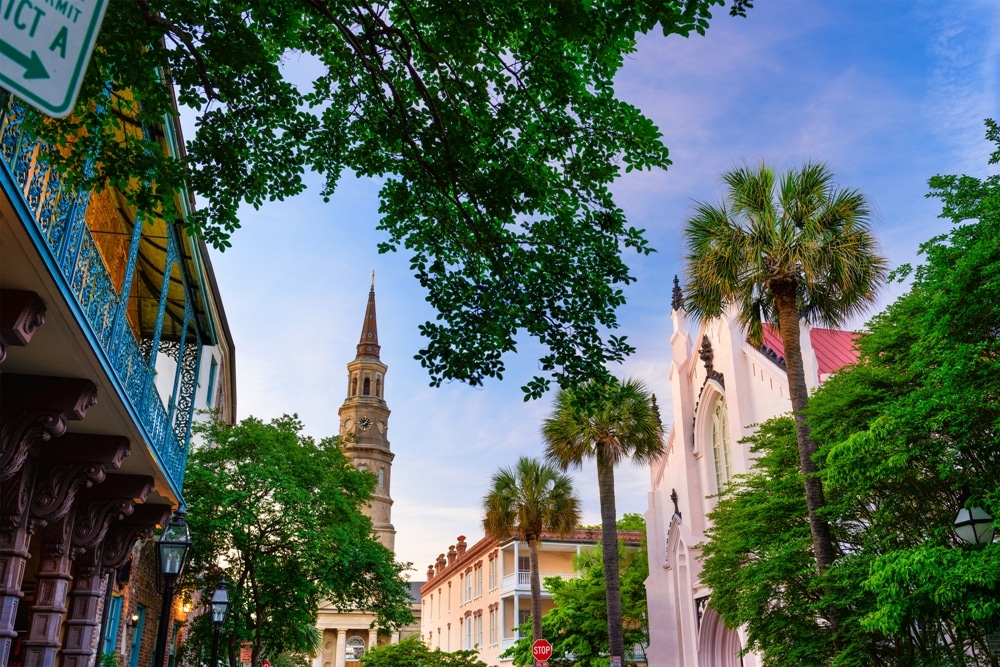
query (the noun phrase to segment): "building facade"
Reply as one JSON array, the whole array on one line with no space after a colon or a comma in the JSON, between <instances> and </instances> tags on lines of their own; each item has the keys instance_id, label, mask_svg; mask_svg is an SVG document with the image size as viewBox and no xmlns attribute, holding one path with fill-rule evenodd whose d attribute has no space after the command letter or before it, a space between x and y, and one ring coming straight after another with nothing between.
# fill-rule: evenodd
<instances>
[{"instance_id":1,"label":"building facade","mask_svg":"<svg viewBox=\"0 0 1000 667\"><path fill-rule=\"evenodd\" d=\"M519 627L530 620L531 606L529 554L527 543L511 538L502 543L486 536L469 548L464 535L460 537L427 568L427 581L421 589L421 638L430 648L444 651L475 650L481 660L491 667L512 662L510 658L501 659L500 655L515 644L520 637ZM541 581L548 577L576 578L578 574L573 567L573 558L582 551L595 548L601 537L601 530L580 530L564 537L544 535L539 546L539 568ZM619 531L619 537L632 547L639 547L641 533L634 531ZM552 596L542 585L542 615L553 608Z\"/></svg>"},{"instance_id":2,"label":"building facade","mask_svg":"<svg viewBox=\"0 0 1000 667\"><path fill-rule=\"evenodd\" d=\"M356 356L348 365L346 397L339 411L339 432L344 452L356 467L376 475L376 485L371 500L365 509L380 543L394 551L395 531L391 521L391 469L394 456L388 438L388 423L390 411L384 397L385 379L388 366L380 360L374 282L373 276ZM411 587L412 608L417 621L411 626L392 633L372 627L375 617L362 611L341 611L328 604L322 606L319 611L317 625L321 638L321 648L314 661L314 667L357 667L361 656L373 647L395 642L419 631L419 588L422 582L412 582Z\"/></svg>"},{"instance_id":3,"label":"building facade","mask_svg":"<svg viewBox=\"0 0 1000 667\"><path fill-rule=\"evenodd\" d=\"M766 325L762 347L749 345L734 312L698 324L696 335L692 338L679 287L675 279L672 320L670 381L672 389L673 417L664 455L651 465L651 490L646 518L650 575L646 583L651 643L647 652L649 667L753 667L760 664L756 655L739 656L746 638L741 631L726 628L715 612L706 605L712 593L700 581L699 544L706 538L707 514L715 504L713 497L733 475L749 472L753 465L753 455L741 440L752 433L754 425L791 410L781 339L776 330ZM801 323L801 344L807 385L811 391L837 369L856 360L853 332L813 328Z\"/></svg>"},{"instance_id":4,"label":"building facade","mask_svg":"<svg viewBox=\"0 0 1000 667\"><path fill-rule=\"evenodd\" d=\"M235 417L234 349L205 244L163 218L144 223L116 188L90 193L73 189L46 163L51 150L22 128L25 111L15 96L0 93L0 431L0 665L83 667L92 663L98 650L115 654L126 665L148 664L158 623L159 592L124 598L131 584L142 579L139 539L148 538L183 502L182 489L192 424L199 409L212 407L226 421ZM176 119L166 117L157 128L124 128L121 132L150 130L167 153L177 155L184 147ZM176 203L183 218L193 210L193 200L181 196ZM163 623L177 623L174 614Z\"/></svg>"}]
</instances>

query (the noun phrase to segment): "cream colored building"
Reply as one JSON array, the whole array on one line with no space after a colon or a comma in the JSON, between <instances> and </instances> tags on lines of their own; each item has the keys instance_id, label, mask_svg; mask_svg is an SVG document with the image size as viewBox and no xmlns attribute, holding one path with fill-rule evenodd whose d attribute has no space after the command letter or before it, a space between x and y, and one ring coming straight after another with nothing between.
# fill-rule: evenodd
<instances>
[{"instance_id":1,"label":"cream colored building","mask_svg":"<svg viewBox=\"0 0 1000 667\"><path fill-rule=\"evenodd\" d=\"M390 412L384 397L385 378L388 367L380 359L373 278L355 359L348 364L346 397L339 411L339 431L345 453L359 469L367 470L376 476L377 482L373 497L365 511L381 543L394 550L395 530L391 521L391 467L394 456L388 438L388 423ZM328 604L320 607L317 624L321 637L320 651L313 661L313 667L354 667L360 665L359 658L372 647L397 642L402 638L419 632L420 615L419 592L422 582L411 582L411 594L415 623L394 633L373 628L374 616L360 611L340 611Z\"/></svg>"},{"instance_id":2,"label":"cream colored building","mask_svg":"<svg viewBox=\"0 0 1000 667\"><path fill-rule=\"evenodd\" d=\"M420 636L429 647L446 651L469 649L478 651L479 658L491 667L511 663L510 659L500 660L499 655L513 646L518 638L518 626L530 619L531 598L527 543L512 539L500 543L486 536L469 548L463 535L427 568L427 581L420 590L421 608ZM601 530L578 530L566 537L544 536L539 549L539 569L542 582L547 577L574 578L573 558L582 551L595 548L601 536ZM619 537L631 546L638 546L642 534L634 531L619 531ZM542 597L543 615L553 607L552 595L543 588Z\"/></svg>"}]
</instances>

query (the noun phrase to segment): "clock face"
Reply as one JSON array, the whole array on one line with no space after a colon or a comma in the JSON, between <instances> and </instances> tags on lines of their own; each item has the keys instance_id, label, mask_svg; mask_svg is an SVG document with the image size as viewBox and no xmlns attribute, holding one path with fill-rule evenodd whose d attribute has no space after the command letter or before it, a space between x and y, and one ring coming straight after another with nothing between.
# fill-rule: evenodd
<instances>
[{"instance_id":1,"label":"clock face","mask_svg":"<svg viewBox=\"0 0 1000 667\"><path fill-rule=\"evenodd\" d=\"M372 423L368 417L361 417L358 422L359 425L362 430L367 430L371 427Z\"/></svg>"}]
</instances>

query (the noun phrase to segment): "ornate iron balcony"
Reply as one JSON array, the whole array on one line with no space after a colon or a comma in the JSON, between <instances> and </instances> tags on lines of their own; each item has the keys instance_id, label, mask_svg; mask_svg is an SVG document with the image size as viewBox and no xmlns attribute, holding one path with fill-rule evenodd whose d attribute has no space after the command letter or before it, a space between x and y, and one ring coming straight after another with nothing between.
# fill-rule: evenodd
<instances>
[{"instance_id":1,"label":"ornate iron balcony","mask_svg":"<svg viewBox=\"0 0 1000 667\"><path fill-rule=\"evenodd\" d=\"M188 271L181 266L182 243L189 242L176 226L163 224L166 232L158 238L163 264L154 274L163 278L160 294L145 295L148 326L142 325L138 289L133 287L141 242L149 243L138 220L133 223L129 244L119 238L117 246L97 243L89 222L88 207L95 195L68 187L58 172L46 164L46 156L51 149L23 130L24 108L12 95L0 93L0 158L18 192L7 192L11 199L20 196L23 206L15 206L15 210L28 211L30 220L22 220L49 266L56 266L64 292L69 292L79 307L78 323L99 344L96 352L118 388L121 400L128 406L149 447L171 485L179 495L182 488L194 405L194 393L202 343L188 286ZM171 395L162 399L155 383L157 353L171 355L177 365ZM165 330L164 321L168 299L172 299L172 323ZM172 291L171 280L181 284ZM130 308L130 295L136 299Z\"/></svg>"}]
</instances>

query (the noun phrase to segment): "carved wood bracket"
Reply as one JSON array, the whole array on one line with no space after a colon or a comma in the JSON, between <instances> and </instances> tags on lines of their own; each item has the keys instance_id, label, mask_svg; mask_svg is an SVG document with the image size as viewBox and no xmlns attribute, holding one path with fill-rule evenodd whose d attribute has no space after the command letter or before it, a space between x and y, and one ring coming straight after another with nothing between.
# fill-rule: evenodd
<instances>
[{"instance_id":1,"label":"carved wood bracket","mask_svg":"<svg viewBox=\"0 0 1000 667\"><path fill-rule=\"evenodd\" d=\"M0 362L4 362L8 346L26 346L30 341L36 329L43 325L45 321L46 306L38 295L30 291L6 289L0 291Z\"/></svg>"},{"instance_id":2,"label":"carved wood bracket","mask_svg":"<svg viewBox=\"0 0 1000 667\"><path fill-rule=\"evenodd\" d=\"M22 466L32 447L64 434L69 420L83 420L87 410L97 402L97 387L91 380L14 374L6 373L0 376L0 393L3 397L3 407L0 413L0 481L11 478Z\"/></svg>"}]
</instances>

